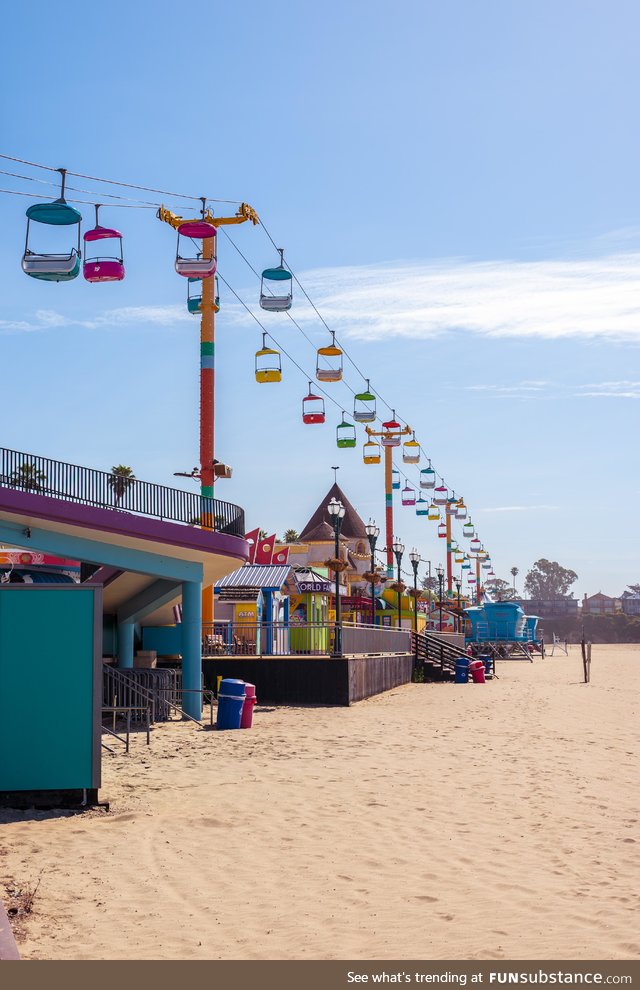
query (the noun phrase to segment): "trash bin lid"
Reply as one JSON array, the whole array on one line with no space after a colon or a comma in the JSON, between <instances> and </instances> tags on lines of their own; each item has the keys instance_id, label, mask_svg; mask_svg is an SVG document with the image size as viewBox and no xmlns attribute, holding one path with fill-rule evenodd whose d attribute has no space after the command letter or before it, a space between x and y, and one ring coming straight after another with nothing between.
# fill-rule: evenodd
<instances>
[{"instance_id":1,"label":"trash bin lid","mask_svg":"<svg viewBox=\"0 0 640 990\"><path fill-rule=\"evenodd\" d=\"M220 687L220 693L229 696L244 696L245 692L245 685L244 681L237 679L224 678L221 682Z\"/></svg>"}]
</instances>

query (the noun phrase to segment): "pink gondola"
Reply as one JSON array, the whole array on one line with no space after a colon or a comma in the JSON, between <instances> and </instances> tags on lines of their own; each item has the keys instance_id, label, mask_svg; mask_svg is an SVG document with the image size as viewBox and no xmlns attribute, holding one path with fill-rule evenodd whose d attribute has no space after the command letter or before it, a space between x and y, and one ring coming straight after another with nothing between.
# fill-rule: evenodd
<instances>
[{"instance_id":1,"label":"pink gondola","mask_svg":"<svg viewBox=\"0 0 640 990\"><path fill-rule=\"evenodd\" d=\"M442 485L434 489L433 496L433 501L436 505L443 506L447 504L448 500L448 491L446 486Z\"/></svg>"},{"instance_id":2,"label":"pink gondola","mask_svg":"<svg viewBox=\"0 0 640 990\"><path fill-rule=\"evenodd\" d=\"M302 404L302 415L303 423L308 425L313 424L321 424L325 422L325 411L324 398L311 392L311 382L309 382L309 391L308 395L304 397Z\"/></svg>"},{"instance_id":3,"label":"pink gondola","mask_svg":"<svg viewBox=\"0 0 640 990\"><path fill-rule=\"evenodd\" d=\"M207 258L203 257L203 251L199 250L196 257L183 257L180 253L181 244L180 238L185 237L193 241L204 241L216 236L217 230L215 226L203 219L183 222L178 228L178 236L175 265L176 272L183 277L204 279L213 276L216 270L215 249L212 253L212 257Z\"/></svg>"},{"instance_id":4,"label":"pink gondola","mask_svg":"<svg viewBox=\"0 0 640 990\"><path fill-rule=\"evenodd\" d=\"M403 506L415 506L416 502L416 492L408 484L402 489L401 496L401 501Z\"/></svg>"},{"instance_id":5,"label":"pink gondola","mask_svg":"<svg viewBox=\"0 0 640 990\"><path fill-rule=\"evenodd\" d=\"M95 205L95 227L84 234L83 238L85 246L85 259L83 265L83 275L85 280L92 283L119 281L124 279L125 273L122 244L122 235L118 230L101 226L98 217L100 205ZM98 249L95 257L88 257L88 244L107 240L118 241L118 247L117 254L103 256Z\"/></svg>"}]
</instances>

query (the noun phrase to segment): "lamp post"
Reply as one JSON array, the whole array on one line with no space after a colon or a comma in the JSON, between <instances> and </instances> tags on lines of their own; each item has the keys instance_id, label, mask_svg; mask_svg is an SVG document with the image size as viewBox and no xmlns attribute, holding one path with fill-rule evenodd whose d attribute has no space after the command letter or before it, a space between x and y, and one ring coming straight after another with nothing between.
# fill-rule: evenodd
<instances>
[{"instance_id":1,"label":"lamp post","mask_svg":"<svg viewBox=\"0 0 640 990\"><path fill-rule=\"evenodd\" d=\"M371 585L371 623L375 626L375 612L376 608L375 601L375 584L373 577L375 570L375 550L376 544L380 531L373 520L371 518L365 529L369 541L371 557L370 568L372 576Z\"/></svg>"},{"instance_id":2,"label":"lamp post","mask_svg":"<svg viewBox=\"0 0 640 990\"><path fill-rule=\"evenodd\" d=\"M397 537L392 546L396 561L397 567L397 582L399 587L401 581L401 562L405 546ZM402 628L401 615L401 593L398 589L397 596L398 620L398 628Z\"/></svg>"},{"instance_id":3,"label":"lamp post","mask_svg":"<svg viewBox=\"0 0 640 990\"><path fill-rule=\"evenodd\" d=\"M439 588L439 631L442 632L442 602L444 590L444 570L441 565L437 565L436 572L438 578Z\"/></svg>"},{"instance_id":4,"label":"lamp post","mask_svg":"<svg viewBox=\"0 0 640 990\"><path fill-rule=\"evenodd\" d=\"M417 614L417 603L418 599L417 586L417 574L420 561L420 555L414 546L409 556L413 571L413 589L414 593L413 597L414 605L413 620L414 642L414 670L417 671L418 663L418 642L417 635L418 631Z\"/></svg>"},{"instance_id":5,"label":"lamp post","mask_svg":"<svg viewBox=\"0 0 640 990\"><path fill-rule=\"evenodd\" d=\"M454 581L457 591L458 616L457 617L458 628L457 630L459 634L462 626L461 621L461 579L455 576Z\"/></svg>"},{"instance_id":6,"label":"lamp post","mask_svg":"<svg viewBox=\"0 0 640 990\"><path fill-rule=\"evenodd\" d=\"M336 568L335 575L335 626L333 652L332 656L336 658L342 657L342 638L341 615L340 589L339 585L340 577L340 571ZM335 542L335 552L336 564L340 557L339 537L345 513L345 508L342 503L334 498L332 498L327 508L329 514L333 525Z\"/></svg>"}]
</instances>

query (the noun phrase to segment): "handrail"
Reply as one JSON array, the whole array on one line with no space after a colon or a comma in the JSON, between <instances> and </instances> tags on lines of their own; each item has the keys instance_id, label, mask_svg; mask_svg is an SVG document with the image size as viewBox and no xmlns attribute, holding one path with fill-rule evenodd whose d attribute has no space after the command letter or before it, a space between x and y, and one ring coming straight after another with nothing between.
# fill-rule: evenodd
<instances>
[{"instance_id":1,"label":"handrail","mask_svg":"<svg viewBox=\"0 0 640 990\"><path fill-rule=\"evenodd\" d=\"M153 517L243 538L245 533L244 510L234 504L157 484L31 454L0 447L0 487L9 488L58 498L77 503L116 511Z\"/></svg>"}]
</instances>

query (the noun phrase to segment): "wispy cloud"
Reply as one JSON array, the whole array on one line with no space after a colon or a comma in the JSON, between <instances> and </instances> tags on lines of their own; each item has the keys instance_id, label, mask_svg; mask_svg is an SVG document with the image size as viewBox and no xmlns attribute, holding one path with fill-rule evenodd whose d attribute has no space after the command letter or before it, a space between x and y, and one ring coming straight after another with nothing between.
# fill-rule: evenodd
<instances>
[{"instance_id":1,"label":"wispy cloud","mask_svg":"<svg viewBox=\"0 0 640 990\"><path fill-rule=\"evenodd\" d=\"M596 398L600 397L609 398L629 398L636 399L640 398L640 381L621 380L623 381L607 381L599 383L594 383L578 386L576 394L586 397Z\"/></svg>"},{"instance_id":2,"label":"wispy cloud","mask_svg":"<svg viewBox=\"0 0 640 990\"><path fill-rule=\"evenodd\" d=\"M329 324L342 337L373 341L394 338L426 339L452 332L464 332L489 338L604 339L640 344L640 252L610 253L597 258L536 261L497 260L477 262L457 258L431 262L396 262L317 269L299 273L300 279ZM145 305L116 308L83 318L70 318L51 310L40 310L33 319L0 322L0 328L8 332L42 330L65 323L90 329L135 324L164 325L190 320L183 304L165 306ZM307 328L320 328L317 316L300 292L295 293L295 319ZM255 286L239 291L269 328L280 317L257 309ZM252 319L234 299L225 300L225 319L236 323ZM523 382L520 390L542 388L546 382Z\"/></svg>"},{"instance_id":3,"label":"wispy cloud","mask_svg":"<svg viewBox=\"0 0 640 990\"><path fill-rule=\"evenodd\" d=\"M640 398L640 381L623 380L621 381L606 381L598 383L577 384L555 383L550 381L533 383L522 382L511 385L503 385L488 383L462 386L465 391L482 392L487 398L537 400L563 397L561 398ZM461 386L457 382L449 387L459 390Z\"/></svg>"},{"instance_id":4,"label":"wispy cloud","mask_svg":"<svg viewBox=\"0 0 640 990\"><path fill-rule=\"evenodd\" d=\"M0 321L0 333L36 332L63 327L81 327L89 330L103 328L145 324L155 326L170 326L178 322L193 320L186 311L184 305L175 305L163 306L135 306L123 307L106 310L94 317L86 319L68 316L53 310L44 309L38 310L30 320Z\"/></svg>"},{"instance_id":5,"label":"wispy cloud","mask_svg":"<svg viewBox=\"0 0 640 990\"><path fill-rule=\"evenodd\" d=\"M531 261L499 260L479 263L459 259L430 263L399 263L309 271L300 277L330 324L349 336L368 340L395 337L428 338L455 330L496 338L607 338L612 340L640 342L640 253L623 253L594 259ZM301 320L310 316L302 306L299 312Z\"/></svg>"}]
</instances>

